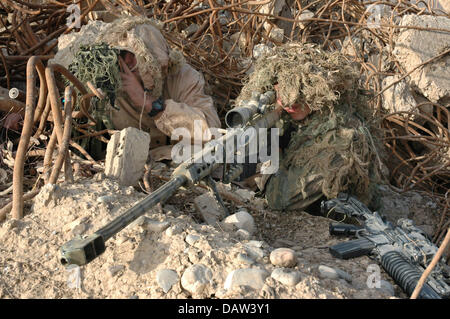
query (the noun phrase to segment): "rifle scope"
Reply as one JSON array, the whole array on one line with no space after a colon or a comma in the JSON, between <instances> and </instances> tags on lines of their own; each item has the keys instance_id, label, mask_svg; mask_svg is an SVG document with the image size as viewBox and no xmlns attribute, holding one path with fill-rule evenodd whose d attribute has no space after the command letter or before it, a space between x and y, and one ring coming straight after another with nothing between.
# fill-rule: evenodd
<instances>
[{"instance_id":1,"label":"rifle scope","mask_svg":"<svg viewBox=\"0 0 450 319\"><path fill-rule=\"evenodd\" d=\"M266 112L266 107L270 105L274 102L275 97L275 93L272 91L268 91L262 94L254 94L250 100L242 102L241 106L236 107L227 112L225 116L225 122L228 128L243 127L257 112L262 114Z\"/></svg>"}]
</instances>

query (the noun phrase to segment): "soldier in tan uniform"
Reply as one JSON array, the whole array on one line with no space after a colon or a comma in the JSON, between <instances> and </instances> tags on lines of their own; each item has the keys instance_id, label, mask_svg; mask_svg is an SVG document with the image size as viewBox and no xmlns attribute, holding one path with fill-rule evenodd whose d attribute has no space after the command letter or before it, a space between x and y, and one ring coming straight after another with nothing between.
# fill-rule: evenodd
<instances>
[{"instance_id":1,"label":"soldier in tan uniform","mask_svg":"<svg viewBox=\"0 0 450 319\"><path fill-rule=\"evenodd\" d=\"M88 43L82 39L76 39L81 43L73 44L72 52L76 54L77 46L91 44L105 44L114 49L120 50L119 58L121 86L117 93L114 107L107 107L106 112L114 129L120 130L130 126L138 128L150 133L151 137L151 148L167 145L160 150L158 158L170 159L170 148L169 143L172 131L177 128L186 128L194 136L194 123L200 126L202 133L207 129L213 127L220 127L220 121L212 99L209 95L205 94L205 82L202 74L185 62L181 53L171 49L162 34L159 25L153 20L141 17L130 17L126 16L107 24L96 21L95 24L101 24L101 29L93 40ZM62 61L66 58L62 53L57 57ZM56 58L55 62L62 63Z\"/></svg>"}]
</instances>

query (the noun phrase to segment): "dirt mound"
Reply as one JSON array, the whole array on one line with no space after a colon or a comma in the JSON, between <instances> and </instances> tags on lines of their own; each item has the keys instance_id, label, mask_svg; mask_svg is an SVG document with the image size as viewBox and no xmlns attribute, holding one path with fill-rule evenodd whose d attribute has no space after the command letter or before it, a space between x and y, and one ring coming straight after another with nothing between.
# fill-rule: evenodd
<instances>
[{"instance_id":1,"label":"dirt mound","mask_svg":"<svg viewBox=\"0 0 450 319\"><path fill-rule=\"evenodd\" d=\"M193 192L181 191L164 205L162 211L154 209L107 241L107 248L104 254L86 266L68 270L59 263L59 247L77 235L91 234L124 211L146 195L130 187L121 187L115 182L99 175L95 178L79 180L73 184L49 185L43 188L22 220L10 220L2 224L0 230L1 249L0 260L0 298L251 298L389 298L392 294L392 288L383 284L380 289L369 289L366 283L369 275L368 266L375 263L366 257L348 261L337 260L330 255L326 247L341 240L328 235L329 220L304 213L277 214L269 212L253 214L258 230L255 235L243 240L236 231L219 226L215 227L197 223L193 206L183 202L183 212L175 204L181 196L191 202ZM285 268L274 265L271 254L278 247L289 248L293 253L295 267ZM260 281L260 285L242 282L242 274ZM323 266L334 267L339 276L330 275ZM396 296L404 296L396 286ZM382 272L381 279L391 280Z\"/></svg>"}]
</instances>

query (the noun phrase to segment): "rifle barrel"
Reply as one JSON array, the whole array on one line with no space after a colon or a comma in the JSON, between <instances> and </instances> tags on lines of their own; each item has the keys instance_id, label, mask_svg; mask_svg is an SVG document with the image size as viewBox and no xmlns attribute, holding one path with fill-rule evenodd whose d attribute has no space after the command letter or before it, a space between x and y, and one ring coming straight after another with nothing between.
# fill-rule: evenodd
<instances>
[{"instance_id":1,"label":"rifle barrel","mask_svg":"<svg viewBox=\"0 0 450 319\"><path fill-rule=\"evenodd\" d=\"M174 194L176 190L186 182L187 178L184 176L176 176L141 201L136 204L123 214L122 214L108 224L101 228L96 233L102 236L105 242L106 241L124 228L144 213L150 208L161 202L162 203Z\"/></svg>"}]
</instances>

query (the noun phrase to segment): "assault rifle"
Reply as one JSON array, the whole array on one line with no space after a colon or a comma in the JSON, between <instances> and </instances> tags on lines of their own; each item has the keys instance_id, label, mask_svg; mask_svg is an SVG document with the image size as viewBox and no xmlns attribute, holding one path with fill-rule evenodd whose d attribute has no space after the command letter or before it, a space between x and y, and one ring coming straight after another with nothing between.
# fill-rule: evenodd
<instances>
[{"instance_id":1,"label":"assault rifle","mask_svg":"<svg viewBox=\"0 0 450 319\"><path fill-rule=\"evenodd\" d=\"M372 212L362 203L353 197L341 192L338 198L321 202L321 212L325 215L334 212L363 222L363 227L350 224L330 223L330 235L352 235L359 238L335 245L329 248L330 253L335 257L342 259L347 259L366 255L377 260L398 285L410 296L414 290L423 272L429 264L438 249L423 231L414 226L410 219L399 219L396 227L376 212ZM420 293L418 298L430 299L450 298L450 290L449 269L442 258L429 276Z\"/></svg>"},{"instance_id":2,"label":"assault rifle","mask_svg":"<svg viewBox=\"0 0 450 319\"><path fill-rule=\"evenodd\" d=\"M249 143L258 136L250 136L245 133L248 128L272 128L279 119L279 111L272 106L275 99L275 94L272 90L261 94L254 94L251 99L232 109L226 115L226 122L229 127L226 134L206 144L201 151L194 154L186 161L180 164L174 171L170 180L145 198L90 236L84 237L79 236L65 243L61 248L61 263L65 265L73 264L80 265L85 265L103 253L106 248L105 242L139 217L159 203L162 203L172 196L180 187L193 185L203 181L209 186L217 200L225 211L225 207L216 188L215 183L210 175L212 171L224 163L230 163L229 158L235 159L238 154L245 154L248 150ZM232 163L228 173L224 178L224 183L229 183L242 173L243 169L241 164ZM228 144L238 145L233 148L233 154L227 154ZM242 142L235 144L235 140Z\"/></svg>"}]
</instances>

